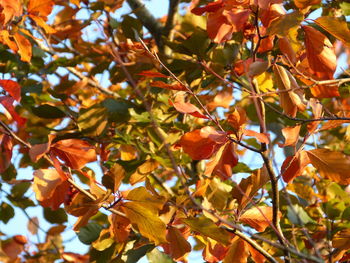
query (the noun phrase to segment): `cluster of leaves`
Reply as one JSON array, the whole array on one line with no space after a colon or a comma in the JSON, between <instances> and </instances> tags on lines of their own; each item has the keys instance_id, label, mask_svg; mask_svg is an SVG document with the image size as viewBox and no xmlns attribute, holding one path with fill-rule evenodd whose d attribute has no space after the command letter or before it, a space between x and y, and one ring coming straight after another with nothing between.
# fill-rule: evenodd
<instances>
[{"instance_id":1,"label":"cluster of leaves","mask_svg":"<svg viewBox=\"0 0 350 263\"><path fill-rule=\"evenodd\" d=\"M168 15L157 20L139 0L4 0L0 0L0 80L2 109L0 115L0 220L6 225L21 209L28 218L28 234L11 236L0 232L0 262L53 262L60 259L66 262L136 262L145 255L152 262L187 262L190 251L201 251L205 262L344 262L350 259L350 198L348 186L350 182L350 112L350 79L346 71L335 76L336 68L348 66L337 63L337 57L349 53L350 33L346 19L350 12L350 4L345 1L295 0L291 1L273 0L169 0ZM66 246L61 234L67 231L75 231L80 241L89 246L89 252L74 253ZM30 207L43 207L43 216L53 227L44 230L37 217L31 217L25 210ZM20 168L32 168L33 172L29 177L21 177ZM40 231L45 234L45 242L36 242L34 237ZM76 217L73 229L68 229L68 215ZM125 6L130 6L131 13L117 16ZM315 9L322 14L316 18ZM184 12L177 12L179 4Z\"/></svg>"}]
</instances>

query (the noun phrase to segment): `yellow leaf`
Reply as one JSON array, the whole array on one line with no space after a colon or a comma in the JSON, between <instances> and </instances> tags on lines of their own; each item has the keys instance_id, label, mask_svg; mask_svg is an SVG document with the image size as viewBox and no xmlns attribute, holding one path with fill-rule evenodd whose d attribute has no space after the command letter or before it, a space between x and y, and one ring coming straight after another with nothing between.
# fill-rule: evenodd
<instances>
[{"instance_id":1,"label":"yellow leaf","mask_svg":"<svg viewBox=\"0 0 350 263\"><path fill-rule=\"evenodd\" d=\"M121 160L126 161L128 161L136 159L138 155L137 156L137 151L134 146L130 145L121 145L119 149L121 154Z\"/></svg>"},{"instance_id":2,"label":"yellow leaf","mask_svg":"<svg viewBox=\"0 0 350 263\"><path fill-rule=\"evenodd\" d=\"M274 91L274 87L272 78L270 73L266 72L263 73L255 77L256 80L258 84L259 89L263 92Z\"/></svg>"},{"instance_id":3,"label":"yellow leaf","mask_svg":"<svg viewBox=\"0 0 350 263\"><path fill-rule=\"evenodd\" d=\"M335 248L342 250L346 250L350 249L350 229L348 228L340 231L335 234L332 240L332 246Z\"/></svg>"},{"instance_id":4,"label":"yellow leaf","mask_svg":"<svg viewBox=\"0 0 350 263\"><path fill-rule=\"evenodd\" d=\"M350 184L350 158L342 153L340 152L333 151L326 149L313 149L315 150L306 151L310 160L311 164L318 170L321 176L325 178L341 184Z\"/></svg>"},{"instance_id":5,"label":"yellow leaf","mask_svg":"<svg viewBox=\"0 0 350 263\"><path fill-rule=\"evenodd\" d=\"M329 33L343 42L347 45L349 46L350 44L350 31L347 25L347 21L343 21L338 18L329 16L323 16L316 19L314 22L320 26Z\"/></svg>"},{"instance_id":6,"label":"yellow leaf","mask_svg":"<svg viewBox=\"0 0 350 263\"><path fill-rule=\"evenodd\" d=\"M38 26L43 28L47 34L52 34L56 32L56 30L47 24L42 17L37 16L33 15L29 15L35 22Z\"/></svg>"},{"instance_id":7,"label":"yellow leaf","mask_svg":"<svg viewBox=\"0 0 350 263\"><path fill-rule=\"evenodd\" d=\"M205 217L199 217L197 218L190 218L182 219L183 222L188 225L191 229L191 230L196 231L207 237L209 237L225 245L231 244L230 243L230 237L226 231L218 227L214 222L209 219Z\"/></svg>"},{"instance_id":8,"label":"yellow leaf","mask_svg":"<svg viewBox=\"0 0 350 263\"><path fill-rule=\"evenodd\" d=\"M159 166L159 165L156 161L152 160L147 160L147 161L137 168L136 172L134 172L131 176L129 180L130 184L133 185L140 182L144 181L147 176Z\"/></svg>"},{"instance_id":9,"label":"yellow leaf","mask_svg":"<svg viewBox=\"0 0 350 263\"><path fill-rule=\"evenodd\" d=\"M164 197L152 195L145 187L139 187L134 189L129 192L125 199L131 201L135 201L142 205L148 209L152 210L155 213L163 208L165 201Z\"/></svg>"},{"instance_id":10,"label":"yellow leaf","mask_svg":"<svg viewBox=\"0 0 350 263\"><path fill-rule=\"evenodd\" d=\"M154 211L149 209L148 207L138 202L127 202L122 205L122 208L128 219L131 221L132 225L137 227L141 234L146 237L150 240L155 242L155 245L158 245L162 243L167 243L166 238L166 226L159 218L158 213L154 213Z\"/></svg>"}]
</instances>

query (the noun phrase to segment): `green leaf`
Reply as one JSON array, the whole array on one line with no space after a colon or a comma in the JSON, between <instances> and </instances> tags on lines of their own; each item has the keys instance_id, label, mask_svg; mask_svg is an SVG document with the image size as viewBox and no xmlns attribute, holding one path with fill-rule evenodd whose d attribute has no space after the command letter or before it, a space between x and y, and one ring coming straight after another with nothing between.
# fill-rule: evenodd
<instances>
[{"instance_id":1,"label":"green leaf","mask_svg":"<svg viewBox=\"0 0 350 263\"><path fill-rule=\"evenodd\" d=\"M154 245L150 244L148 244L135 249L131 249L126 253L127 259L125 263L135 263L139 261L142 257L146 255L147 251L148 251L154 248Z\"/></svg>"},{"instance_id":2,"label":"green leaf","mask_svg":"<svg viewBox=\"0 0 350 263\"><path fill-rule=\"evenodd\" d=\"M345 16L349 16L350 14L350 3L346 2L343 2L339 4L343 13Z\"/></svg>"},{"instance_id":3,"label":"green leaf","mask_svg":"<svg viewBox=\"0 0 350 263\"><path fill-rule=\"evenodd\" d=\"M107 110L108 118L110 121L118 123L122 123L129 120L130 117L129 110L132 106L127 102L123 100L118 100L110 98L108 98L101 103Z\"/></svg>"},{"instance_id":4,"label":"green leaf","mask_svg":"<svg viewBox=\"0 0 350 263\"><path fill-rule=\"evenodd\" d=\"M90 245L93 241L97 240L103 227L101 225L91 222L85 226L80 228L80 230L77 234L80 241L85 244L88 245Z\"/></svg>"},{"instance_id":5,"label":"green leaf","mask_svg":"<svg viewBox=\"0 0 350 263\"><path fill-rule=\"evenodd\" d=\"M16 184L11 190L11 195L15 197L22 197L29 188L31 185L31 183L29 182L21 182L23 183Z\"/></svg>"},{"instance_id":6,"label":"green leaf","mask_svg":"<svg viewBox=\"0 0 350 263\"><path fill-rule=\"evenodd\" d=\"M56 107L52 106L48 104L44 104L37 107L33 107L31 108L33 113L37 116L41 118L49 119L62 118L66 117L66 115L63 111Z\"/></svg>"},{"instance_id":7,"label":"green leaf","mask_svg":"<svg viewBox=\"0 0 350 263\"><path fill-rule=\"evenodd\" d=\"M225 245L231 244L230 243L230 237L227 232L223 229L219 228L215 223L208 218L204 217L199 217L197 218L191 218L183 219L183 222L188 225L191 229L191 230L196 231L200 233L205 236L209 237Z\"/></svg>"},{"instance_id":8,"label":"green leaf","mask_svg":"<svg viewBox=\"0 0 350 263\"><path fill-rule=\"evenodd\" d=\"M64 209L60 208L56 210L52 210L49 208L44 208L44 218L49 222L55 224L62 224L66 222L68 218L66 213Z\"/></svg>"},{"instance_id":9,"label":"green leaf","mask_svg":"<svg viewBox=\"0 0 350 263\"><path fill-rule=\"evenodd\" d=\"M15 213L15 212L12 206L11 206L7 203L6 202L2 202L0 206L0 220L6 224L7 224L10 219L14 217Z\"/></svg>"},{"instance_id":10,"label":"green leaf","mask_svg":"<svg viewBox=\"0 0 350 263\"><path fill-rule=\"evenodd\" d=\"M169 256L162 252L161 252L156 248L153 249L153 250L147 253L147 258L149 262L150 263L171 263L175 262Z\"/></svg>"},{"instance_id":11,"label":"green leaf","mask_svg":"<svg viewBox=\"0 0 350 263\"><path fill-rule=\"evenodd\" d=\"M314 221L305 211L302 207L296 204L295 205L289 206L287 209L287 216L290 221L294 224L299 225L304 225L308 223L314 223Z\"/></svg>"}]
</instances>

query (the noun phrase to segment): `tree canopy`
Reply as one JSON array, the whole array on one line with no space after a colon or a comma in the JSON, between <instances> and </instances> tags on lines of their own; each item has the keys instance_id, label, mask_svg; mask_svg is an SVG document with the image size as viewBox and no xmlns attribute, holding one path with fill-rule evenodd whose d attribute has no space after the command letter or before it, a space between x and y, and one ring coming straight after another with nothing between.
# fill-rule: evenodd
<instances>
[{"instance_id":1,"label":"tree canopy","mask_svg":"<svg viewBox=\"0 0 350 263\"><path fill-rule=\"evenodd\" d=\"M5 228L0 231L0 262L135 262L146 255L150 263L187 262L189 253L199 251L205 262L347 262L350 258L350 141L350 74L347 70L350 41L350 32L346 18L350 15L350 4L346 1L296 0L168 0L167 15L157 19L141 0L0 0L0 175L0 219L5 227L20 212L28 226L28 233L10 235ZM83 243L89 246L89 251L73 252L61 235L69 230ZM52 226L46 229L37 218L25 211L34 206ZM21 168L30 168L33 172L25 178L21 176ZM76 217L74 227L69 227L68 216ZM39 242L34 235L45 235L45 241ZM130 13L119 15L128 6Z\"/></svg>"}]
</instances>

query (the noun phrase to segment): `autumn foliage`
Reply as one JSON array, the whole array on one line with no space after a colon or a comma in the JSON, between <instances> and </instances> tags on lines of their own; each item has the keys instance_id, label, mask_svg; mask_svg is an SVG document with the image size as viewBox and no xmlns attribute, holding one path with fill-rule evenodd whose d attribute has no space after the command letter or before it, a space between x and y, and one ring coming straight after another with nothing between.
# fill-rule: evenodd
<instances>
[{"instance_id":1,"label":"autumn foliage","mask_svg":"<svg viewBox=\"0 0 350 263\"><path fill-rule=\"evenodd\" d=\"M350 80L348 66L350 35L347 19L350 14L350 4L346 1L296 0L169 0L169 8L164 17L158 18L139 0L0 0L0 197L0 219L2 228L0 234L0 262L136 262L145 255L149 262L259 262L347 262L350 258L350 127ZM69 244L65 232L73 235L88 247L88 251L79 251ZM14 232L5 226L18 220L27 224L27 233ZM50 227L44 227L43 220L51 223Z\"/></svg>"}]
</instances>

